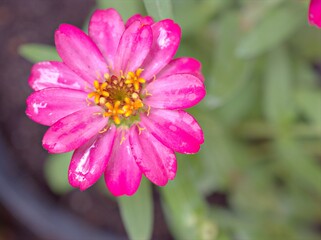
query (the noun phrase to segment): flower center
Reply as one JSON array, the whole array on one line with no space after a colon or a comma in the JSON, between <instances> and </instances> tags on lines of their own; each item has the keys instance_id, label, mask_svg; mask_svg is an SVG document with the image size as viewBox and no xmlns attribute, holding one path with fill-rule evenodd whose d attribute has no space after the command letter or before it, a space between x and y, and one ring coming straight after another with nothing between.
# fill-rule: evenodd
<instances>
[{"instance_id":1,"label":"flower center","mask_svg":"<svg viewBox=\"0 0 321 240\"><path fill-rule=\"evenodd\" d=\"M105 110L104 117L112 117L115 124L119 125L123 120L131 118L138 115L137 114L141 111L144 106L142 100L144 96L141 91L143 85L146 81L142 78L140 76L143 70L144 69L139 68L134 72L129 72L125 77L121 71L120 76L104 74L104 82L101 83L97 80L94 81L94 85L95 91L88 94L88 98L93 98L94 102Z\"/></svg>"}]
</instances>

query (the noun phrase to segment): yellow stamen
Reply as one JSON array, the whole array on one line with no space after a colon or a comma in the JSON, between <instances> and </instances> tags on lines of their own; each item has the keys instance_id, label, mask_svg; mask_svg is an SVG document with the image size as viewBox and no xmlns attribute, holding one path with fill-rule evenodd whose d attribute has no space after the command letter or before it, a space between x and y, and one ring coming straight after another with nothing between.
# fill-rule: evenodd
<instances>
[{"instance_id":1,"label":"yellow stamen","mask_svg":"<svg viewBox=\"0 0 321 240\"><path fill-rule=\"evenodd\" d=\"M102 97L100 97L99 102L100 105L102 105L106 104L106 98Z\"/></svg>"},{"instance_id":2,"label":"yellow stamen","mask_svg":"<svg viewBox=\"0 0 321 240\"><path fill-rule=\"evenodd\" d=\"M120 142L120 145L122 145L122 144L126 139L123 135Z\"/></svg>"},{"instance_id":3,"label":"yellow stamen","mask_svg":"<svg viewBox=\"0 0 321 240\"><path fill-rule=\"evenodd\" d=\"M120 124L120 120L118 116L119 115L114 115L113 118L114 122L118 125Z\"/></svg>"},{"instance_id":4,"label":"yellow stamen","mask_svg":"<svg viewBox=\"0 0 321 240\"><path fill-rule=\"evenodd\" d=\"M151 115L150 114L151 107L149 105L147 111L147 116Z\"/></svg>"},{"instance_id":5,"label":"yellow stamen","mask_svg":"<svg viewBox=\"0 0 321 240\"><path fill-rule=\"evenodd\" d=\"M140 77L144 69L138 68L137 70L125 73L125 76L123 71L120 71L119 75L111 75L108 73L103 74L103 78L97 73L97 78L93 82L93 91L88 93L86 100L90 105L94 103L102 107L104 111L101 114L105 117L107 117L117 125L122 123L126 125L129 122L125 121L123 123L123 119L128 118L137 114L144 105L141 99L145 94L141 91L140 91L144 83L146 82L144 78ZM104 129L100 132L104 132L107 130ZM146 90L146 96L148 93ZM142 127L140 131L141 133Z\"/></svg>"},{"instance_id":6,"label":"yellow stamen","mask_svg":"<svg viewBox=\"0 0 321 240\"><path fill-rule=\"evenodd\" d=\"M98 90L99 90L100 84L97 79L96 81L95 79L94 83L94 87Z\"/></svg>"},{"instance_id":7,"label":"yellow stamen","mask_svg":"<svg viewBox=\"0 0 321 240\"><path fill-rule=\"evenodd\" d=\"M110 75L107 73L104 74L104 78L107 82L109 79Z\"/></svg>"},{"instance_id":8,"label":"yellow stamen","mask_svg":"<svg viewBox=\"0 0 321 240\"><path fill-rule=\"evenodd\" d=\"M105 112L104 116L108 116L108 117L112 116L114 121L117 125L120 124L121 121L120 120L119 115L121 115L125 113L125 111L121 109L119 109L121 103L120 101L116 101L113 106L110 102L107 102L105 105L109 111L107 112Z\"/></svg>"},{"instance_id":9,"label":"yellow stamen","mask_svg":"<svg viewBox=\"0 0 321 240\"><path fill-rule=\"evenodd\" d=\"M152 96L152 94L150 94L146 89L145 91L145 95L148 96Z\"/></svg>"},{"instance_id":10,"label":"yellow stamen","mask_svg":"<svg viewBox=\"0 0 321 240\"><path fill-rule=\"evenodd\" d=\"M135 91L132 95L133 100L134 99L138 99L139 96Z\"/></svg>"},{"instance_id":11,"label":"yellow stamen","mask_svg":"<svg viewBox=\"0 0 321 240\"><path fill-rule=\"evenodd\" d=\"M138 76L139 77L143 71L143 69L142 68L138 68L136 71L136 76Z\"/></svg>"},{"instance_id":12,"label":"yellow stamen","mask_svg":"<svg viewBox=\"0 0 321 240\"><path fill-rule=\"evenodd\" d=\"M91 98L95 96L96 94L96 92L92 92L88 94L88 98Z\"/></svg>"},{"instance_id":13,"label":"yellow stamen","mask_svg":"<svg viewBox=\"0 0 321 240\"><path fill-rule=\"evenodd\" d=\"M141 132L146 129L142 127L141 128L139 124L136 124L137 127L139 132L139 135L141 135Z\"/></svg>"},{"instance_id":14,"label":"yellow stamen","mask_svg":"<svg viewBox=\"0 0 321 240\"><path fill-rule=\"evenodd\" d=\"M97 105L100 101L100 97L97 93L97 96L96 94L94 100Z\"/></svg>"},{"instance_id":15,"label":"yellow stamen","mask_svg":"<svg viewBox=\"0 0 321 240\"><path fill-rule=\"evenodd\" d=\"M146 81L145 79L140 77L141 73L142 73L143 69L139 68L140 69L137 69L135 73L133 72L128 72L125 82L125 84L133 84L136 91L139 91L140 84L144 84Z\"/></svg>"},{"instance_id":16,"label":"yellow stamen","mask_svg":"<svg viewBox=\"0 0 321 240\"><path fill-rule=\"evenodd\" d=\"M107 130L110 128L107 127L103 128L103 129L99 131L99 133L103 133L107 131Z\"/></svg>"},{"instance_id":17,"label":"yellow stamen","mask_svg":"<svg viewBox=\"0 0 321 240\"><path fill-rule=\"evenodd\" d=\"M102 91L102 96L107 97L109 97L109 93L106 91Z\"/></svg>"}]
</instances>

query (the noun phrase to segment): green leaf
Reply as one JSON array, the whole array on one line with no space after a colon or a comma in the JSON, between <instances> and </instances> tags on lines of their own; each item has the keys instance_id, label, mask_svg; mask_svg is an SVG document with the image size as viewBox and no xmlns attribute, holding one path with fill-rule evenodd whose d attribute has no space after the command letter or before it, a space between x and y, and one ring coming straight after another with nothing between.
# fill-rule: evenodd
<instances>
[{"instance_id":1,"label":"green leaf","mask_svg":"<svg viewBox=\"0 0 321 240\"><path fill-rule=\"evenodd\" d=\"M124 21L125 21L133 15L139 13L144 13L143 8L144 10L142 1L138 0L97 0L97 7L101 9L111 8L115 8L121 15Z\"/></svg>"},{"instance_id":2,"label":"green leaf","mask_svg":"<svg viewBox=\"0 0 321 240\"><path fill-rule=\"evenodd\" d=\"M321 198L321 168L319 163L314 159L307 154L301 145L291 139L283 137L277 140L274 147L279 161L277 163L284 169L283 176L288 178L294 184L300 186L302 190L307 191L307 189L311 190L317 193Z\"/></svg>"},{"instance_id":3,"label":"green leaf","mask_svg":"<svg viewBox=\"0 0 321 240\"><path fill-rule=\"evenodd\" d=\"M48 61L50 60L55 61L55 60L59 61L61 60L57 52L56 51L55 47L49 45L41 44L35 44L32 43L28 44L24 44L19 47L18 52L21 56L33 63L34 63L42 61Z\"/></svg>"},{"instance_id":4,"label":"green leaf","mask_svg":"<svg viewBox=\"0 0 321 240\"><path fill-rule=\"evenodd\" d=\"M208 86L207 90L209 95L214 96L217 100L219 105L223 105L227 100L235 95L249 79L253 69L253 62L240 59L235 56L235 51L238 40L241 33L238 23L238 15L234 12L230 12L224 15L220 23L216 41L217 43L216 47L213 49L214 63L212 66L212 80L208 82Z\"/></svg>"},{"instance_id":5,"label":"green leaf","mask_svg":"<svg viewBox=\"0 0 321 240\"><path fill-rule=\"evenodd\" d=\"M138 190L134 195L130 197L125 196L117 198L122 218L127 232L131 240L147 240L151 238L153 223L153 203L151 185L145 178L142 181Z\"/></svg>"},{"instance_id":6,"label":"green leaf","mask_svg":"<svg viewBox=\"0 0 321 240\"><path fill-rule=\"evenodd\" d=\"M313 124L318 126L321 127L321 91L317 89L298 89L296 96L296 98L298 106L307 119L313 123Z\"/></svg>"},{"instance_id":7,"label":"green leaf","mask_svg":"<svg viewBox=\"0 0 321 240\"><path fill-rule=\"evenodd\" d=\"M68 152L70 153L60 154L50 155L45 163L44 168L45 177L49 186L53 192L57 193L58 194L63 194L73 189L70 185L68 181L68 169L71 157L72 157L72 152Z\"/></svg>"},{"instance_id":8,"label":"green leaf","mask_svg":"<svg viewBox=\"0 0 321 240\"><path fill-rule=\"evenodd\" d=\"M236 147L232 142L227 131L221 123L215 118L215 114L203 113L194 114L202 127L203 127L205 140L199 153L198 154L201 158L201 160L197 159L192 159L189 164L192 166L193 170L197 174L195 183L200 191L205 194L209 194L218 189L227 189L232 179L231 177L237 168L237 163L236 158L241 159Z\"/></svg>"},{"instance_id":9,"label":"green leaf","mask_svg":"<svg viewBox=\"0 0 321 240\"><path fill-rule=\"evenodd\" d=\"M294 35L290 42L292 44L293 50L296 54L298 54L306 59L310 61L314 61L315 62L320 60L321 52L320 41L321 43L321 32L319 29L312 26L306 26L303 28Z\"/></svg>"},{"instance_id":10,"label":"green leaf","mask_svg":"<svg viewBox=\"0 0 321 240\"><path fill-rule=\"evenodd\" d=\"M173 7L173 11L175 14L174 19L180 24L183 33L183 37L189 35L189 34L198 36L199 30L208 24L210 19L222 12L225 7L229 5L233 1L229 0L197 0L199 1L191 0L172 0Z\"/></svg>"},{"instance_id":11,"label":"green leaf","mask_svg":"<svg viewBox=\"0 0 321 240\"><path fill-rule=\"evenodd\" d=\"M226 125L232 126L236 126L241 123L244 119L248 118L250 114L255 114L255 109L258 108L261 110L261 106L259 104L259 99L260 97L258 89L260 88L259 81L257 81L257 74L254 74L237 93L232 98L225 102L225 104L215 109L214 114ZM209 96L207 96L206 101L208 101Z\"/></svg>"},{"instance_id":12,"label":"green leaf","mask_svg":"<svg viewBox=\"0 0 321 240\"><path fill-rule=\"evenodd\" d=\"M295 75L295 79L298 88L318 88L318 79L319 77L317 71L313 70L313 65L309 62L300 57L298 58L299 57L293 58L296 56L291 56L294 61L293 72L292 70L294 77ZM320 55L321 57L321 53L320 51Z\"/></svg>"},{"instance_id":13,"label":"green leaf","mask_svg":"<svg viewBox=\"0 0 321 240\"><path fill-rule=\"evenodd\" d=\"M241 38L236 53L239 57L247 59L255 57L272 49L283 42L291 37L305 22L305 15L302 10L302 8L298 8L295 4L288 4L284 6L276 8L272 10L261 20L248 34Z\"/></svg>"},{"instance_id":14,"label":"green leaf","mask_svg":"<svg viewBox=\"0 0 321 240\"><path fill-rule=\"evenodd\" d=\"M149 16L150 14L154 19L155 21L159 21L163 19L167 19L168 18L173 19L172 1L170 0L143 0L145 7Z\"/></svg>"},{"instance_id":15,"label":"green leaf","mask_svg":"<svg viewBox=\"0 0 321 240\"><path fill-rule=\"evenodd\" d=\"M266 65L266 69L264 81L264 113L268 121L273 124L282 124L287 123L292 120L294 116L293 99L293 94L292 90L293 86L290 62L289 56L286 50L282 48L277 48L269 54Z\"/></svg>"},{"instance_id":16,"label":"green leaf","mask_svg":"<svg viewBox=\"0 0 321 240\"><path fill-rule=\"evenodd\" d=\"M200 239L216 239L217 233L217 226L214 221L210 220L207 215L209 211L208 207L205 201L198 191L193 180L194 176L191 174L189 161L191 161L188 156L177 155L180 166L179 172L174 181L169 182L166 187L159 189L162 197L162 204L168 224L175 238L179 240Z\"/></svg>"}]
</instances>

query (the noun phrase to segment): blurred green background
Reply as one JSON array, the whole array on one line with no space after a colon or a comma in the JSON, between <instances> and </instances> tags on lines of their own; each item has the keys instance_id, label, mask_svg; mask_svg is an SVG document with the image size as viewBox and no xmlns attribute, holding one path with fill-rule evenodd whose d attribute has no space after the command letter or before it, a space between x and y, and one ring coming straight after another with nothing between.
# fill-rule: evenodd
<instances>
[{"instance_id":1,"label":"blurred green background","mask_svg":"<svg viewBox=\"0 0 321 240\"><path fill-rule=\"evenodd\" d=\"M182 27L182 40L177 56L191 56L201 61L207 89L207 97L198 106L188 110L196 117L205 132L205 142L197 155L178 155L178 171L176 179L163 188L157 187L166 221L174 239L191 240L203 239L207 240L313 240L321 239L321 29L310 26L307 21L308 1L300 0L119 0L97 0L97 8L115 7L125 19L136 13L152 15L155 20L173 18ZM154 217L152 193L150 183L144 180L136 196L117 198L125 227L130 238L139 240L150 239ZM48 183L56 194L64 194L71 189L67 182L67 177L61 177L61 172L66 172L71 154L51 156L46 163L45 170ZM21 55L32 62L59 59L53 46L34 44L24 44L19 50ZM104 183L100 183L101 191L107 192Z\"/></svg>"}]
</instances>

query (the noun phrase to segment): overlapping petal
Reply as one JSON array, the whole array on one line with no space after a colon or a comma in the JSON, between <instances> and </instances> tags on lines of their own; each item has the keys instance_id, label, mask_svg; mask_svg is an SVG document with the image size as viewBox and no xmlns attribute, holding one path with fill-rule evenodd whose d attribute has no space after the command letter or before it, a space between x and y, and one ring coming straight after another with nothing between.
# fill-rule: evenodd
<instances>
[{"instance_id":1,"label":"overlapping petal","mask_svg":"<svg viewBox=\"0 0 321 240\"><path fill-rule=\"evenodd\" d=\"M88 84L79 76L74 72L69 69L65 64L61 62L51 61L45 62L40 62L36 64L32 67L31 74L28 81L32 89L36 91L41 90L46 88L57 87L82 90L87 91L86 87Z\"/></svg>"},{"instance_id":2,"label":"overlapping petal","mask_svg":"<svg viewBox=\"0 0 321 240\"><path fill-rule=\"evenodd\" d=\"M200 72L201 70L201 63L197 60L193 58L183 57L182 57L171 60L168 65L161 70L157 75L157 78L162 78L170 75L177 74L186 73L191 74L197 76L203 81L203 77L202 77Z\"/></svg>"},{"instance_id":3,"label":"overlapping petal","mask_svg":"<svg viewBox=\"0 0 321 240\"><path fill-rule=\"evenodd\" d=\"M108 117L102 117L102 109L98 106L94 106L92 107L88 107L76 112L69 115L61 119L51 126L47 131L44 136L43 141L43 147L51 153L62 153L66 152L71 151L78 148L84 144L97 134L101 130L105 127L108 121Z\"/></svg>"},{"instance_id":4,"label":"overlapping petal","mask_svg":"<svg viewBox=\"0 0 321 240\"><path fill-rule=\"evenodd\" d=\"M136 163L132 154L130 145L129 140L128 130L119 129L116 136L111 157L110 158L107 168L105 172L105 181L108 188L114 196L128 195L129 196L134 194L137 190L139 186L141 180L142 174L139 168Z\"/></svg>"},{"instance_id":5,"label":"overlapping petal","mask_svg":"<svg viewBox=\"0 0 321 240\"><path fill-rule=\"evenodd\" d=\"M167 109L182 109L194 106L196 104L203 99L206 93L204 84L201 80L193 75L189 74L175 74L163 78L157 79L147 85L146 89L150 96L146 98L144 102L151 107Z\"/></svg>"},{"instance_id":6,"label":"overlapping petal","mask_svg":"<svg viewBox=\"0 0 321 240\"><path fill-rule=\"evenodd\" d=\"M175 152L184 153L196 153L204 140L203 132L195 119L183 110L196 104L206 96L200 62L193 58L183 57L172 60L179 46L181 35L181 29L175 22L169 19L156 22L150 17L137 14L128 19L125 25L116 9L96 10L89 21L89 36L75 26L62 24L55 34L55 43L62 62L42 62L34 65L28 82L35 91L27 100L26 114L33 120L39 123L51 126L43 137L43 147L51 153L61 153L75 150L69 166L68 179L72 186L84 190L91 186L104 174L106 185L114 196L132 195L137 191L143 174L152 182L160 186L166 185L168 181L174 179L177 169Z\"/></svg>"},{"instance_id":7,"label":"overlapping petal","mask_svg":"<svg viewBox=\"0 0 321 240\"><path fill-rule=\"evenodd\" d=\"M125 29L125 27L122 19L118 12L114 9L108 9L104 10L96 10L93 14L90 20L89 27L89 35L97 45L104 57L108 65L112 68L114 67L114 58L122 35Z\"/></svg>"},{"instance_id":8,"label":"overlapping petal","mask_svg":"<svg viewBox=\"0 0 321 240\"><path fill-rule=\"evenodd\" d=\"M158 140L167 147L172 149L177 152L186 154L198 152L200 148L200 144L204 143L204 138L202 130L195 119L192 116L185 112L180 110L175 111L171 110L151 109L149 116L141 114L141 120L143 124L150 133Z\"/></svg>"},{"instance_id":9,"label":"overlapping petal","mask_svg":"<svg viewBox=\"0 0 321 240\"><path fill-rule=\"evenodd\" d=\"M111 154L115 136L116 130L116 126L111 126L107 131L98 135L79 148L75 150L71 160L68 173L68 177L70 184L74 187L80 188L80 190L84 190L93 185L100 177L104 172Z\"/></svg>"},{"instance_id":10,"label":"overlapping petal","mask_svg":"<svg viewBox=\"0 0 321 240\"><path fill-rule=\"evenodd\" d=\"M121 70L125 73L130 71L134 71L141 66L146 57L150 50L151 45L153 40L151 27L148 25L142 25L140 21L136 21L130 25L125 31L120 41L115 58L115 65L114 72L118 74Z\"/></svg>"},{"instance_id":11,"label":"overlapping petal","mask_svg":"<svg viewBox=\"0 0 321 240\"><path fill-rule=\"evenodd\" d=\"M96 45L89 36L88 36L78 28L68 24L62 24L56 32L55 35L55 42L58 54L66 65L90 84L90 87L95 80L103 76L108 70L107 65L101 53Z\"/></svg>"},{"instance_id":12,"label":"overlapping petal","mask_svg":"<svg viewBox=\"0 0 321 240\"><path fill-rule=\"evenodd\" d=\"M127 29L132 23L134 23L136 21L140 21L142 25L152 25L154 22L153 18L149 16L145 16L144 18L141 14L136 14L134 15L128 19L125 26L126 26Z\"/></svg>"},{"instance_id":13,"label":"overlapping petal","mask_svg":"<svg viewBox=\"0 0 321 240\"><path fill-rule=\"evenodd\" d=\"M134 156L136 162L140 169L149 180L157 185L162 186L166 185L168 181L174 179L176 172L177 168L176 157L173 151L161 143L147 131L144 129L140 130L136 127L132 127L130 131L130 135L129 139L133 156Z\"/></svg>"},{"instance_id":14,"label":"overlapping petal","mask_svg":"<svg viewBox=\"0 0 321 240\"><path fill-rule=\"evenodd\" d=\"M78 90L58 88L48 88L33 93L28 97L27 102L27 107L26 112L27 116L36 122L41 124L50 126L56 122L60 119L68 115L84 108L88 107L88 103L86 101L87 93Z\"/></svg>"},{"instance_id":15,"label":"overlapping petal","mask_svg":"<svg viewBox=\"0 0 321 240\"><path fill-rule=\"evenodd\" d=\"M321 28L321 1L319 0L312 0L310 1L309 10L309 15L308 17L310 24L315 25Z\"/></svg>"},{"instance_id":16,"label":"overlapping petal","mask_svg":"<svg viewBox=\"0 0 321 240\"><path fill-rule=\"evenodd\" d=\"M156 76L158 77L162 77L175 74L182 73L188 73L199 72L201 69L201 63L197 60L193 58L185 57L182 57L178 58L171 60L167 66L163 68L161 72Z\"/></svg>"},{"instance_id":17,"label":"overlapping petal","mask_svg":"<svg viewBox=\"0 0 321 240\"><path fill-rule=\"evenodd\" d=\"M170 19L166 19L158 22L152 25L153 37L153 43L149 54L145 60L142 66L144 70L142 77L147 80L151 80L158 72L168 64L175 54L178 48L180 42L181 34L181 30L179 26Z\"/></svg>"}]
</instances>

